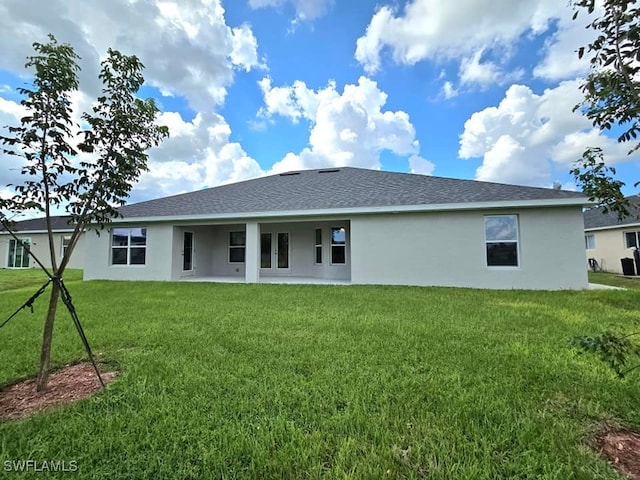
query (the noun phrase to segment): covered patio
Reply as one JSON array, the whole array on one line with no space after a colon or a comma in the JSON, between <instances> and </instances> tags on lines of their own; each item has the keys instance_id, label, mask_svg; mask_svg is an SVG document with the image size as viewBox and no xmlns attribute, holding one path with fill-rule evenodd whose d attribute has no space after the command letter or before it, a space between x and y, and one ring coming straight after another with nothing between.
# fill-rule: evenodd
<instances>
[{"instance_id":1,"label":"covered patio","mask_svg":"<svg viewBox=\"0 0 640 480\"><path fill-rule=\"evenodd\" d=\"M350 246L350 220L337 220L318 219L313 221L263 222L228 223L173 226L173 247L172 276L173 280L230 283L344 284L351 284Z\"/></svg>"},{"instance_id":2,"label":"covered patio","mask_svg":"<svg viewBox=\"0 0 640 480\"><path fill-rule=\"evenodd\" d=\"M281 276L262 276L257 283L274 284L299 284L322 285L349 285L352 283L348 280L328 279L305 277ZM202 277L185 277L181 278L181 281L188 282L195 282L228 283L245 283L245 279L243 277L233 276L204 276Z\"/></svg>"}]
</instances>

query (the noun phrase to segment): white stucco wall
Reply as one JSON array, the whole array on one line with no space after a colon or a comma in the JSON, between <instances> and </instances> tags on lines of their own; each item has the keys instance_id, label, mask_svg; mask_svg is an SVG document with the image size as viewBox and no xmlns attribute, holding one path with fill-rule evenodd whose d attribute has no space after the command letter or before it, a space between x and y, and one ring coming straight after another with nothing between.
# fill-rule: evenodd
<instances>
[{"instance_id":1,"label":"white stucco wall","mask_svg":"<svg viewBox=\"0 0 640 480\"><path fill-rule=\"evenodd\" d=\"M351 223L352 284L440 285L447 286L500 289L582 289L588 286L584 252L584 231L581 209L577 207L564 208L526 209L502 211L479 211L376 215L353 217ZM487 267L484 234L484 218L486 214L517 214L519 219L519 267Z\"/></svg>"},{"instance_id":2,"label":"white stucco wall","mask_svg":"<svg viewBox=\"0 0 640 480\"><path fill-rule=\"evenodd\" d=\"M620 228L585 232L585 234L594 234L595 248L586 250L586 257L596 259L603 270L615 273L622 274L621 258L633 258L633 248L626 248L624 232L640 231L640 227L633 227L631 228Z\"/></svg>"},{"instance_id":3,"label":"white stucco wall","mask_svg":"<svg viewBox=\"0 0 640 480\"><path fill-rule=\"evenodd\" d=\"M51 267L51 260L47 234L41 233L20 233L17 238L24 239L30 239L32 251L47 267ZM82 269L84 265L84 246L85 240L83 234L80 238L71 257L68 268ZM12 237L7 234L0 234L0 268L6 268L8 265L9 242ZM62 240L63 236L70 236L71 233L66 233L54 232L54 240L55 250L58 262L59 262L62 256ZM28 266L31 268L39 268L32 258Z\"/></svg>"},{"instance_id":4,"label":"white stucco wall","mask_svg":"<svg viewBox=\"0 0 640 480\"><path fill-rule=\"evenodd\" d=\"M145 224L118 224L117 228L147 228L147 238L146 261L145 265L111 265L111 228L101 231L99 237L95 231L90 231L85 234L86 238L84 280L98 279L117 280L171 280L172 262L172 252L174 228L171 224L155 224L151 225Z\"/></svg>"},{"instance_id":5,"label":"white stucco wall","mask_svg":"<svg viewBox=\"0 0 640 480\"><path fill-rule=\"evenodd\" d=\"M208 240L209 244L212 248L212 274L215 276L221 276L244 277L245 273L245 263L233 263L229 262L229 233L235 231L245 231L245 223L241 224L216 226L211 233L212 237Z\"/></svg>"},{"instance_id":6,"label":"white stucco wall","mask_svg":"<svg viewBox=\"0 0 640 480\"><path fill-rule=\"evenodd\" d=\"M259 222L256 235L267 232L274 234L273 242L278 232L289 232L291 268L287 271L260 271L261 276L284 274L294 276L350 280L356 284L434 285L502 289L578 289L587 287L587 275L582 214L579 206L531 209L354 215L350 220L311 219L305 218L299 221ZM134 266L111 265L111 236L106 230L98 237L94 232L88 233L85 266L85 279L142 280L178 280L186 275L182 270L182 234L186 230L194 232L194 272L195 277L218 276L245 277L245 264L228 262L228 232L244 230L246 223L215 225L172 225L168 223L145 225L131 224L126 226L147 228L147 250L146 265ZM517 214L519 221L519 267L487 267L485 255L484 216L490 214ZM345 227L347 234L347 263L343 265L330 265L330 227ZM323 228L323 263L315 265L315 228Z\"/></svg>"}]
</instances>

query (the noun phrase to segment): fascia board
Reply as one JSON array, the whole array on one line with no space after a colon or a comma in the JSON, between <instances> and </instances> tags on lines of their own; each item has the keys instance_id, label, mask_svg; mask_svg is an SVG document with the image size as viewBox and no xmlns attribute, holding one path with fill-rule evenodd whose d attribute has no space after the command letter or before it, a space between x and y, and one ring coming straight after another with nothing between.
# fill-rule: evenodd
<instances>
[{"instance_id":1,"label":"fascia board","mask_svg":"<svg viewBox=\"0 0 640 480\"><path fill-rule=\"evenodd\" d=\"M624 229L635 228L640 227L640 223L628 223L630 224L625 224L608 226L588 228L585 228L585 232L600 231L620 229Z\"/></svg>"},{"instance_id":2,"label":"fascia board","mask_svg":"<svg viewBox=\"0 0 640 480\"><path fill-rule=\"evenodd\" d=\"M46 230L20 230L12 232L17 235L32 234L46 234L49 232ZM64 229L52 230L52 233L71 233L75 230L72 228L70 229ZM0 233L1 234L10 235L9 231L3 230Z\"/></svg>"},{"instance_id":3,"label":"fascia board","mask_svg":"<svg viewBox=\"0 0 640 480\"><path fill-rule=\"evenodd\" d=\"M497 209L512 209L550 207L567 207L571 206L580 207L591 204L586 197L574 197L576 198L534 200L502 201L436 204L345 208L258 212L246 212L215 214L152 216L128 217L113 219L112 224L200 221L213 220L217 221L301 217L316 217L362 215L374 214L452 211L482 210Z\"/></svg>"}]
</instances>

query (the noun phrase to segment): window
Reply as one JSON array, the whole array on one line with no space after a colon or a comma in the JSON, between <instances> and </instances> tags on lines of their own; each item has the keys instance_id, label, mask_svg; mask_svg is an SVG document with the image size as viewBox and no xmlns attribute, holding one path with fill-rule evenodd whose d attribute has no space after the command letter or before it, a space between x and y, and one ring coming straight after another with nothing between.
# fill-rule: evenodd
<instances>
[{"instance_id":1,"label":"window","mask_svg":"<svg viewBox=\"0 0 640 480\"><path fill-rule=\"evenodd\" d=\"M594 234L586 234L585 237L585 248L589 250L594 249L595 249L595 238Z\"/></svg>"},{"instance_id":2,"label":"window","mask_svg":"<svg viewBox=\"0 0 640 480\"><path fill-rule=\"evenodd\" d=\"M28 268L30 259L29 258L28 250L31 243L31 238L24 238L19 241L12 239L9 240L9 248L7 266L9 268Z\"/></svg>"},{"instance_id":3,"label":"window","mask_svg":"<svg viewBox=\"0 0 640 480\"><path fill-rule=\"evenodd\" d=\"M344 227L332 227L331 232L331 264L346 264L346 231Z\"/></svg>"},{"instance_id":4,"label":"window","mask_svg":"<svg viewBox=\"0 0 640 480\"><path fill-rule=\"evenodd\" d=\"M187 272L193 270L193 263L194 243L193 232L187 231L183 231L183 271Z\"/></svg>"},{"instance_id":5,"label":"window","mask_svg":"<svg viewBox=\"0 0 640 480\"><path fill-rule=\"evenodd\" d=\"M69 245L71 239L71 235L62 235L61 240L61 254L63 258Z\"/></svg>"},{"instance_id":6,"label":"window","mask_svg":"<svg viewBox=\"0 0 640 480\"><path fill-rule=\"evenodd\" d=\"M261 233L261 268L272 269L272 233Z\"/></svg>"},{"instance_id":7,"label":"window","mask_svg":"<svg viewBox=\"0 0 640 480\"><path fill-rule=\"evenodd\" d=\"M112 228L112 243L111 243L112 257L111 255L112 265L144 265L146 261L146 254L147 232L146 228Z\"/></svg>"},{"instance_id":8,"label":"window","mask_svg":"<svg viewBox=\"0 0 640 480\"><path fill-rule=\"evenodd\" d=\"M229 263L245 263L245 258L246 236L245 231L239 231L235 232L229 232Z\"/></svg>"},{"instance_id":9,"label":"window","mask_svg":"<svg viewBox=\"0 0 640 480\"><path fill-rule=\"evenodd\" d=\"M640 232L636 231L634 232L625 232L625 242L626 248L632 248L636 247L637 248L640 244L639 238L638 237L640 236Z\"/></svg>"},{"instance_id":10,"label":"window","mask_svg":"<svg viewBox=\"0 0 640 480\"><path fill-rule=\"evenodd\" d=\"M315 229L315 263L318 264L322 264L322 229L318 228L319 229Z\"/></svg>"},{"instance_id":11,"label":"window","mask_svg":"<svg viewBox=\"0 0 640 480\"><path fill-rule=\"evenodd\" d=\"M515 215L484 216L485 232L486 256L487 266L518 266L518 217Z\"/></svg>"}]
</instances>

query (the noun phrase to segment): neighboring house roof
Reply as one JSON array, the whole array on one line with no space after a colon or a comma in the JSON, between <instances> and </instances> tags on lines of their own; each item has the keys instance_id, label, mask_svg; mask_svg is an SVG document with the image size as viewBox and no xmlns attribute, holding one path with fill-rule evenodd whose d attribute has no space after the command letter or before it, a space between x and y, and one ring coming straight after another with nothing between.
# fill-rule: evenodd
<instances>
[{"instance_id":1,"label":"neighboring house roof","mask_svg":"<svg viewBox=\"0 0 640 480\"><path fill-rule=\"evenodd\" d=\"M464 204L496 203L527 205L584 205L589 203L582 193L558 190L402 173L398 173L347 167L330 169L308 170L284 173L124 206L118 209L126 219L134 218L228 216L256 213L269 214L291 214L295 212L322 213L328 211L380 211L380 207L399 207L398 210L406 210L412 206L441 206L448 205L452 208L464 208Z\"/></svg>"},{"instance_id":2,"label":"neighboring house roof","mask_svg":"<svg viewBox=\"0 0 640 480\"><path fill-rule=\"evenodd\" d=\"M603 207L596 207L583 211L585 230L594 229L601 229L618 228L630 225L636 225L640 224L640 198L637 196L628 197L631 206L628 209L630 215L621 220L619 220L617 212L609 211L603 214Z\"/></svg>"},{"instance_id":3,"label":"neighboring house roof","mask_svg":"<svg viewBox=\"0 0 640 480\"><path fill-rule=\"evenodd\" d=\"M46 218L42 217L43 218L37 218L14 222L12 224L14 232L33 232L31 233L40 232L47 232ZM74 226L69 224L70 216L53 216L51 218L53 231L73 231ZM5 232L4 227L0 226L0 233Z\"/></svg>"}]
</instances>

